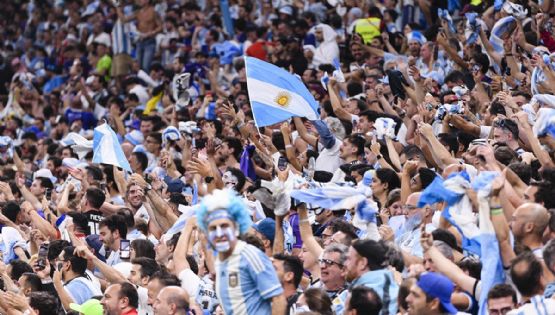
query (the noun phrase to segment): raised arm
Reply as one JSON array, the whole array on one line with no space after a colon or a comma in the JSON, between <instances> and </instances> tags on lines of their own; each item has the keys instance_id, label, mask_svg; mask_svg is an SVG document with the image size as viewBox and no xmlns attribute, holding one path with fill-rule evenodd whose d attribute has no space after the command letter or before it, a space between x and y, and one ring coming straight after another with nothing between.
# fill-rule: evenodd
<instances>
[{"instance_id":1,"label":"raised arm","mask_svg":"<svg viewBox=\"0 0 555 315\"><path fill-rule=\"evenodd\" d=\"M303 140L314 148L318 148L318 138L308 133L308 132L302 121L299 117L293 117L293 122L294 120L295 127L299 134L299 135Z\"/></svg>"},{"instance_id":2,"label":"raised arm","mask_svg":"<svg viewBox=\"0 0 555 315\"><path fill-rule=\"evenodd\" d=\"M281 125L280 129L284 140L286 152L286 155L289 162L297 171L302 172L303 170L302 166L297 158L296 154L295 153L295 148L291 143L290 131L289 127L289 123L285 122Z\"/></svg>"},{"instance_id":3,"label":"raised arm","mask_svg":"<svg viewBox=\"0 0 555 315\"><path fill-rule=\"evenodd\" d=\"M190 217L187 221L183 229L180 237L175 247L174 253L174 257L180 258L174 260L175 275L179 275L182 271L186 269L190 269L190 266L186 258L189 247L189 243L193 232L197 224L196 217Z\"/></svg>"},{"instance_id":4,"label":"raised arm","mask_svg":"<svg viewBox=\"0 0 555 315\"><path fill-rule=\"evenodd\" d=\"M450 260L445 257L433 244L433 238L430 233L426 233L423 226L421 237L421 243L424 253L427 253L430 258L433 262L437 271L443 274L449 278L463 290L472 293L474 289L475 285L478 280L466 274L463 270Z\"/></svg>"},{"instance_id":5,"label":"raised arm","mask_svg":"<svg viewBox=\"0 0 555 315\"><path fill-rule=\"evenodd\" d=\"M352 120L352 115L344 109L342 105L341 106L341 101L335 89L336 89L337 83L335 79L336 78L330 78L329 81L328 85L328 89L330 97L330 101L332 106L333 111L338 118L344 121L351 122Z\"/></svg>"},{"instance_id":6,"label":"raised arm","mask_svg":"<svg viewBox=\"0 0 555 315\"><path fill-rule=\"evenodd\" d=\"M306 204L302 204L298 207L299 219L299 224L301 236L303 243L309 252L315 257L320 257L323 252L323 248L319 245L315 238L311 227L308 219L308 215L306 207Z\"/></svg>"},{"instance_id":7,"label":"raised arm","mask_svg":"<svg viewBox=\"0 0 555 315\"><path fill-rule=\"evenodd\" d=\"M447 150L438 140L433 133L431 125L425 123L421 123L419 127L419 131L422 136L426 139L430 146L434 150L431 150L434 159L440 168L442 169L451 164L457 164L458 162Z\"/></svg>"}]
</instances>

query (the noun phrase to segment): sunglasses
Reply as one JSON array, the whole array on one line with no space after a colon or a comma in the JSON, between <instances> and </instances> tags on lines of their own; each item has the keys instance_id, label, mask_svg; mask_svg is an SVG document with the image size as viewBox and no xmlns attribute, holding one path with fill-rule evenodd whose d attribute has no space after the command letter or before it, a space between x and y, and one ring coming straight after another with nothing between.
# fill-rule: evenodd
<instances>
[{"instance_id":1,"label":"sunglasses","mask_svg":"<svg viewBox=\"0 0 555 315\"><path fill-rule=\"evenodd\" d=\"M320 215L324 210L323 208L319 207L317 208L313 208L309 209L309 210L314 212L316 216L317 215Z\"/></svg>"},{"instance_id":2,"label":"sunglasses","mask_svg":"<svg viewBox=\"0 0 555 315\"><path fill-rule=\"evenodd\" d=\"M319 263L328 267L335 265L336 265L340 268L341 268L345 265L336 262L332 260L328 259L323 259L323 258L318 260Z\"/></svg>"}]
</instances>

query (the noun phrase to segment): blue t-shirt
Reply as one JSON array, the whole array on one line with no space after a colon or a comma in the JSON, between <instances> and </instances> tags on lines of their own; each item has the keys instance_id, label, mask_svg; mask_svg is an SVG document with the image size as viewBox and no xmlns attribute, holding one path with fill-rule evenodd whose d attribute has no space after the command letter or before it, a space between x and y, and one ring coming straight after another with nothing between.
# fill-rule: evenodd
<instances>
[{"instance_id":1,"label":"blue t-shirt","mask_svg":"<svg viewBox=\"0 0 555 315\"><path fill-rule=\"evenodd\" d=\"M71 297L76 304L81 304L93 297L101 294L97 288L95 288L93 282L87 278L82 276L74 279L65 284L64 288Z\"/></svg>"},{"instance_id":2,"label":"blue t-shirt","mask_svg":"<svg viewBox=\"0 0 555 315\"><path fill-rule=\"evenodd\" d=\"M283 293L283 289L278 278L274 268L269 258L262 252L255 247L242 241L238 241L232 255L223 261L216 260L216 293L223 308L225 314L232 315L260 315L271 314L271 299Z\"/></svg>"},{"instance_id":3,"label":"blue t-shirt","mask_svg":"<svg viewBox=\"0 0 555 315\"><path fill-rule=\"evenodd\" d=\"M82 122L83 129L88 130L93 128L96 127L96 120L93 114L89 112L86 112L78 110L74 110L70 108L66 109L66 110L64 114L70 126L75 120L81 120Z\"/></svg>"}]
</instances>

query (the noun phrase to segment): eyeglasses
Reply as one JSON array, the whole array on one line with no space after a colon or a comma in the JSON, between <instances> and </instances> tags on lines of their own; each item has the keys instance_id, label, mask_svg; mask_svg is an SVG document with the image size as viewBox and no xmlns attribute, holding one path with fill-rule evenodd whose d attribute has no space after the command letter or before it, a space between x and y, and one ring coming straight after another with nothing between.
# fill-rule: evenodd
<instances>
[{"instance_id":1,"label":"eyeglasses","mask_svg":"<svg viewBox=\"0 0 555 315\"><path fill-rule=\"evenodd\" d=\"M329 267L335 265L336 265L340 268L341 268L345 265L336 262L332 260L328 259L322 259L324 258L318 260L318 262L322 265L326 265L324 266Z\"/></svg>"}]
</instances>

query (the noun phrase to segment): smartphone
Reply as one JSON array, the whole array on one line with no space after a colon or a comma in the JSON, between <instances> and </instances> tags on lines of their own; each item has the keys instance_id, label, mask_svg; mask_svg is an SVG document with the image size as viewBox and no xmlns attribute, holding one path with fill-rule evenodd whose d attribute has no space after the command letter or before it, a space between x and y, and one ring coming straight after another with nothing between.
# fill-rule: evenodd
<instances>
[{"instance_id":1,"label":"smartphone","mask_svg":"<svg viewBox=\"0 0 555 315\"><path fill-rule=\"evenodd\" d=\"M103 191L107 190L106 189L106 183L102 182L100 184L100 189Z\"/></svg>"},{"instance_id":2,"label":"smartphone","mask_svg":"<svg viewBox=\"0 0 555 315\"><path fill-rule=\"evenodd\" d=\"M49 247L49 243L42 243L39 248L38 257L36 265L38 268L39 269L43 271L46 266L47 258Z\"/></svg>"},{"instance_id":3,"label":"smartphone","mask_svg":"<svg viewBox=\"0 0 555 315\"><path fill-rule=\"evenodd\" d=\"M285 171L288 165L288 162L286 158L284 157L280 157L278 160L278 169L281 171Z\"/></svg>"},{"instance_id":4,"label":"smartphone","mask_svg":"<svg viewBox=\"0 0 555 315\"><path fill-rule=\"evenodd\" d=\"M125 259L129 259L130 257L130 241L128 240L120 240L120 258Z\"/></svg>"},{"instance_id":5,"label":"smartphone","mask_svg":"<svg viewBox=\"0 0 555 315\"><path fill-rule=\"evenodd\" d=\"M52 189L48 188L46 188L45 193L45 195L46 199L50 201L52 196Z\"/></svg>"}]
</instances>

